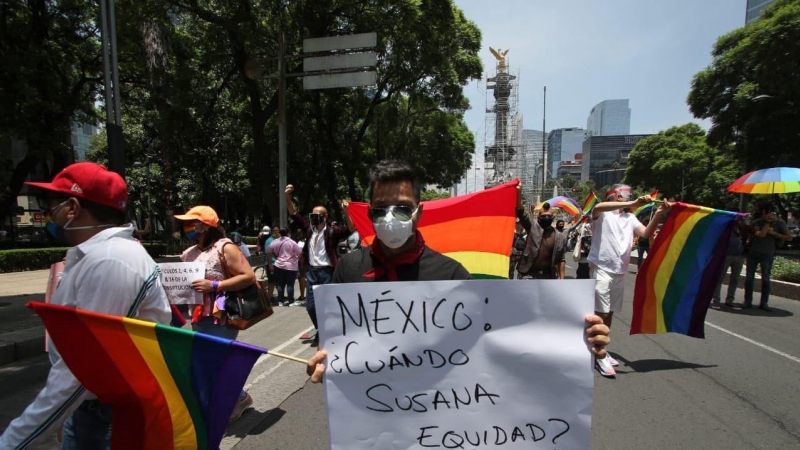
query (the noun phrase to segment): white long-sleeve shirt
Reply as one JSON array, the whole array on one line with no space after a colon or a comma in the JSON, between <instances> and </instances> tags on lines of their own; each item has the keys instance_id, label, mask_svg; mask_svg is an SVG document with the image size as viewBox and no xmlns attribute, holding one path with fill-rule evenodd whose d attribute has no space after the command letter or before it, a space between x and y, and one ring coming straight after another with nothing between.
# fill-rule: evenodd
<instances>
[{"instance_id":1,"label":"white long-sleeve shirt","mask_svg":"<svg viewBox=\"0 0 800 450\"><path fill-rule=\"evenodd\" d=\"M52 299L52 303L113 315L133 317L159 323L170 324L171 312L166 295L161 284L156 264L141 245L132 238L133 226L106 229L67 252L64 274ZM11 422L0 438L0 450L28 448L34 441L62 422L84 401L96 397L83 388L66 366L51 340L49 346L49 357L52 364L45 387L19 418Z\"/></svg>"}]
</instances>

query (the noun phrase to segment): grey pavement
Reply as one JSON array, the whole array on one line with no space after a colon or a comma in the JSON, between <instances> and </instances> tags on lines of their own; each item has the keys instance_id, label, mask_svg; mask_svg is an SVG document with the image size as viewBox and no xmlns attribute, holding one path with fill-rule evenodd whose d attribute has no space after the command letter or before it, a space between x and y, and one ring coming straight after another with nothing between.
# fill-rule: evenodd
<instances>
[{"instance_id":1,"label":"grey pavement","mask_svg":"<svg viewBox=\"0 0 800 450\"><path fill-rule=\"evenodd\" d=\"M695 339L679 335L629 335L634 275L630 274L627 278L625 309L613 322L610 350L621 362L616 379L595 378L592 444L593 449L800 449L800 389L800 302L775 296L771 300L772 314L754 310L709 310L707 320L706 339ZM309 384L301 364L268 357L255 367L248 380L247 388L255 400L254 408L230 426L222 448L316 450L329 448L327 420L322 386ZM303 308L277 308L276 315L239 335L242 340L305 358L314 353L307 343L296 338L311 325ZM0 367L0 400L5 407L0 410L0 430L19 413L44 384L48 364L42 356ZM51 438L34 448L47 450L56 448ZM743 296L740 288L736 300L741 303ZM574 275L574 268L568 268L568 276Z\"/></svg>"}]
</instances>

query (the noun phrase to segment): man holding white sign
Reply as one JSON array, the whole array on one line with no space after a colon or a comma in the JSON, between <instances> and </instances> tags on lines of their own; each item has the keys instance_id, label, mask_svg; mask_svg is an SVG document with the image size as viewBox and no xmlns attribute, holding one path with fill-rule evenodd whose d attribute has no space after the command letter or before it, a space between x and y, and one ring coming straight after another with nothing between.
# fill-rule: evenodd
<instances>
[{"instance_id":1,"label":"man holding white sign","mask_svg":"<svg viewBox=\"0 0 800 450\"><path fill-rule=\"evenodd\" d=\"M388 286L384 283L324 287L321 292L328 300L321 316L326 349L331 351L327 394L329 408L347 408L348 414L331 414L332 447L353 448L358 442L368 448L407 448L533 442L562 443L575 448L588 447L591 404L591 360L586 351L587 341L593 353L603 358L609 330L595 314L584 317L590 328L576 325L575 317L592 308L592 282L570 283L569 292L549 281L516 284L499 281L473 282L405 283ZM378 242L344 257L334 274L334 282L466 280L470 275L459 263L426 247L416 228L422 212L418 187L410 167L399 161L383 161L370 171L370 212ZM320 351L310 359L307 370L314 383L322 380L326 351ZM499 418L502 410L502 423L488 424L483 413ZM535 348L520 350L517 343L537 341ZM529 391L538 395L528 403L518 398ZM506 304L488 306L498 293ZM467 418L478 418L483 427L463 421ZM348 417L348 422L338 423L335 417ZM364 434L347 424L358 423ZM571 425L573 432L564 437Z\"/></svg>"}]
</instances>

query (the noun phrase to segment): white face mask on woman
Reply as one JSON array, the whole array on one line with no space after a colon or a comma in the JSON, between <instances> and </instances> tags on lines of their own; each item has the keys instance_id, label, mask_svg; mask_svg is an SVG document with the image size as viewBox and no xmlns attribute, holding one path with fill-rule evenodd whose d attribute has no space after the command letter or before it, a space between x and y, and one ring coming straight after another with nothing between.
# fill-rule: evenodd
<instances>
[{"instance_id":1,"label":"white face mask on woman","mask_svg":"<svg viewBox=\"0 0 800 450\"><path fill-rule=\"evenodd\" d=\"M383 218L373 223L374 228L378 239L387 247L391 249L397 249L406 243L413 232L413 219L406 220L402 221L396 218L390 209ZM413 210L412 215L417 212L417 208Z\"/></svg>"}]
</instances>

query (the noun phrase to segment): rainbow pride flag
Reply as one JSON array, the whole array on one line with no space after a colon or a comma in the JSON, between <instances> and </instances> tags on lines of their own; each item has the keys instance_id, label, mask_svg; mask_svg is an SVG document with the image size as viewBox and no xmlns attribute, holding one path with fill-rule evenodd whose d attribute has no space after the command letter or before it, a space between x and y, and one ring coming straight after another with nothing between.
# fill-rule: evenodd
<instances>
[{"instance_id":1,"label":"rainbow pride flag","mask_svg":"<svg viewBox=\"0 0 800 450\"><path fill-rule=\"evenodd\" d=\"M31 302L26 305L39 315L67 366L83 386L98 397L102 403L114 405L112 443L114 450L169 449L218 449L239 394L256 360L267 350L239 342L145 321L102 314L58 305Z\"/></svg>"},{"instance_id":2,"label":"rainbow pride flag","mask_svg":"<svg viewBox=\"0 0 800 450\"><path fill-rule=\"evenodd\" d=\"M705 317L717 283L722 275L721 270L725 260L729 235L738 218L744 217L736 213L676 202L673 206L639 271L635 282L633 316L630 334L657 334L673 332L703 339Z\"/></svg>"},{"instance_id":3,"label":"rainbow pride flag","mask_svg":"<svg viewBox=\"0 0 800 450\"><path fill-rule=\"evenodd\" d=\"M460 262L476 279L497 278L507 278L516 217L515 213L518 179L511 182L471 194L446 199L423 202L423 212L418 228L424 237L427 246ZM371 221L367 215L368 203L349 203L348 213L360 235L365 246L371 244L376 237Z\"/></svg>"},{"instance_id":4,"label":"rainbow pride flag","mask_svg":"<svg viewBox=\"0 0 800 450\"><path fill-rule=\"evenodd\" d=\"M592 191L584 202L582 209L583 215L588 215L592 210L599 202L599 201L595 193Z\"/></svg>"},{"instance_id":5,"label":"rainbow pride flag","mask_svg":"<svg viewBox=\"0 0 800 450\"><path fill-rule=\"evenodd\" d=\"M569 197L563 196L558 196L553 198L549 199L542 203L542 205L545 203L549 203L551 207L556 207L561 209L568 214L574 217L580 215L580 211L578 203L573 199ZM538 205L536 209L540 209Z\"/></svg>"}]
</instances>

